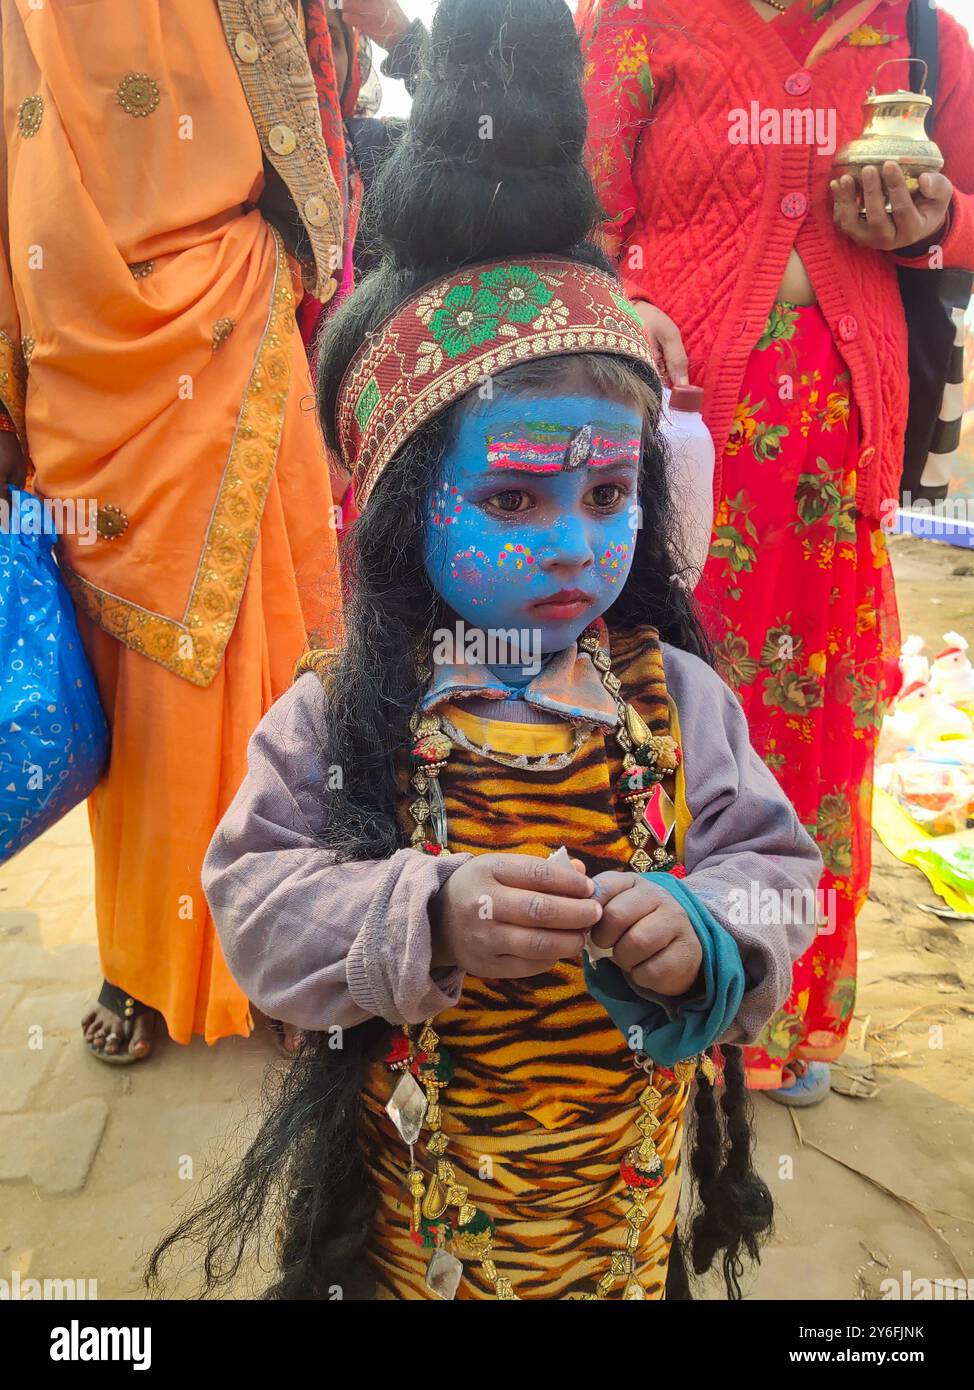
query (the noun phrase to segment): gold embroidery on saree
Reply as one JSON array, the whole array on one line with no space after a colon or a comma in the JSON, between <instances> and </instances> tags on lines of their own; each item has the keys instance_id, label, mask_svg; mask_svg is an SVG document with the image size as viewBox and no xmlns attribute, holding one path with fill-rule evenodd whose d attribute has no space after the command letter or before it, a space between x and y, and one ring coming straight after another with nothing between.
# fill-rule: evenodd
<instances>
[{"instance_id":1,"label":"gold embroidery on saree","mask_svg":"<svg viewBox=\"0 0 974 1390\"><path fill-rule=\"evenodd\" d=\"M99 627L128 646L195 685L208 686L217 673L239 609L261 523L268 488L274 472L290 388L294 301L289 265L281 238L275 231L276 267L268 316L242 402L230 451L212 512L188 604L181 622L150 611L97 587L63 565L62 571L77 603Z\"/></svg>"},{"instance_id":2,"label":"gold embroidery on saree","mask_svg":"<svg viewBox=\"0 0 974 1390\"><path fill-rule=\"evenodd\" d=\"M266 159L285 183L309 240L314 267L303 266L305 287L325 303L334 295L333 271L343 263L344 219L341 198L328 158L314 78L297 16L288 0L217 0L223 27ZM279 153L270 139L271 132L286 129L297 138L293 147L287 142L287 153Z\"/></svg>"},{"instance_id":3,"label":"gold embroidery on saree","mask_svg":"<svg viewBox=\"0 0 974 1390\"><path fill-rule=\"evenodd\" d=\"M22 444L24 443L24 419L26 388L26 374L21 345L5 332L0 329L0 401L16 427L17 434Z\"/></svg>"}]
</instances>

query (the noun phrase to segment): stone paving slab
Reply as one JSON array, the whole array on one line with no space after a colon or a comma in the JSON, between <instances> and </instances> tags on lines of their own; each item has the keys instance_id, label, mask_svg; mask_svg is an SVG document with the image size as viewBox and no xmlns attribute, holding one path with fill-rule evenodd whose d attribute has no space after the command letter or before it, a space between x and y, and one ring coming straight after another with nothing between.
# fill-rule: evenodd
<instances>
[{"instance_id":1,"label":"stone paving slab","mask_svg":"<svg viewBox=\"0 0 974 1390\"><path fill-rule=\"evenodd\" d=\"M8 1017L13 1011L15 1006L23 993L22 988L10 987L8 988L0 988L0 1027L2 1027Z\"/></svg>"},{"instance_id":2,"label":"stone paving slab","mask_svg":"<svg viewBox=\"0 0 974 1390\"><path fill-rule=\"evenodd\" d=\"M3 955L3 969L6 979L11 982L48 985L59 983L74 985L88 979L97 981L98 961L97 947L93 944L72 944L54 953L30 942L14 941L6 945Z\"/></svg>"},{"instance_id":3,"label":"stone paving slab","mask_svg":"<svg viewBox=\"0 0 974 1390\"><path fill-rule=\"evenodd\" d=\"M5 1024L0 1010L0 1043L28 1040L28 1030L40 1027L44 1035L80 1037L80 1019L91 998L91 992L58 992L42 994L30 991L13 1010Z\"/></svg>"},{"instance_id":4,"label":"stone paving slab","mask_svg":"<svg viewBox=\"0 0 974 1390\"><path fill-rule=\"evenodd\" d=\"M50 860L45 865L37 864L26 867L16 858L4 871L3 883L0 887L0 912L17 911L32 905L35 898L49 880L58 876Z\"/></svg>"},{"instance_id":5,"label":"stone paving slab","mask_svg":"<svg viewBox=\"0 0 974 1390\"><path fill-rule=\"evenodd\" d=\"M100 1099L84 1099L58 1113L26 1112L11 1116L0 1116L0 1182L27 1178L42 1194L76 1193L84 1186L108 1119L108 1106Z\"/></svg>"},{"instance_id":6,"label":"stone paving slab","mask_svg":"<svg viewBox=\"0 0 974 1390\"><path fill-rule=\"evenodd\" d=\"M16 1048L0 1048L0 1113L15 1112L23 1109L55 1062L55 1050L54 1046L30 1047L26 1044Z\"/></svg>"}]
</instances>

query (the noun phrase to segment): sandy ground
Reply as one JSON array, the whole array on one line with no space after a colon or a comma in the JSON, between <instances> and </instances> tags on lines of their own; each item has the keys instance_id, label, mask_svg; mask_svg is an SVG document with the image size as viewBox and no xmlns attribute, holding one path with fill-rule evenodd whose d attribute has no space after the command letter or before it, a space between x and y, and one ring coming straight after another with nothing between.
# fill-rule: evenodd
<instances>
[{"instance_id":1,"label":"sandy ground","mask_svg":"<svg viewBox=\"0 0 974 1390\"><path fill-rule=\"evenodd\" d=\"M85 1054L78 1019L99 977L86 812L81 808L0 872L0 1278L97 1280L97 1297L139 1298L144 1256L219 1153L227 1153L244 1137L266 1067L279 1064L266 1035L186 1048L164 1043L150 1064L111 1070ZM873 886L860 926L860 992L849 1051L835 1078L845 1088L865 1078L870 1099L833 1093L823 1105L797 1115L760 1097L756 1103L760 1165L777 1201L777 1232L749 1286L751 1297L770 1299L871 1299L883 1296L883 1280L974 1278L974 924L942 923L915 905L936 900L920 872L897 863L877 842ZM912 539L893 542L904 632L919 632L936 651L943 631L956 628L974 640L974 555ZM173 1292L187 1292L190 1285L177 1279Z\"/></svg>"}]
</instances>

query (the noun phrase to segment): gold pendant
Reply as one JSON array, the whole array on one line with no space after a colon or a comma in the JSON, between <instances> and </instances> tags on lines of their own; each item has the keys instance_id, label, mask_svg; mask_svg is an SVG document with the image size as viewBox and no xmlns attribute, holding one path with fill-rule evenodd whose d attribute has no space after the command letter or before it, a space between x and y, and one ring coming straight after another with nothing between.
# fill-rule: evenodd
<instances>
[{"instance_id":1,"label":"gold pendant","mask_svg":"<svg viewBox=\"0 0 974 1390\"><path fill-rule=\"evenodd\" d=\"M637 747L649 742L652 737L652 731L634 708L626 703L626 727L630 737Z\"/></svg>"},{"instance_id":2,"label":"gold pendant","mask_svg":"<svg viewBox=\"0 0 974 1390\"><path fill-rule=\"evenodd\" d=\"M422 1204L422 1214L427 1220L434 1221L440 1218L447 1209L449 1204L447 1190L434 1174L429 1180Z\"/></svg>"},{"instance_id":3,"label":"gold pendant","mask_svg":"<svg viewBox=\"0 0 974 1390\"><path fill-rule=\"evenodd\" d=\"M412 1231L416 1232L420 1230L422 1211L422 1199L425 1186L424 1176L419 1169L411 1169L407 1175L408 1186L413 1200Z\"/></svg>"}]
</instances>

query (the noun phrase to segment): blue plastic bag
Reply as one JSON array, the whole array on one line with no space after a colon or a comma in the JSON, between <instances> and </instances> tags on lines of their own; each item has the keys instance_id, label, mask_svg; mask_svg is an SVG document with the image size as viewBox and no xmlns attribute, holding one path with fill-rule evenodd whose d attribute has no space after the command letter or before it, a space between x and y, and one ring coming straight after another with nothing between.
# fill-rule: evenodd
<instances>
[{"instance_id":1,"label":"blue plastic bag","mask_svg":"<svg viewBox=\"0 0 974 1390\"><path fill-rule=\"evenodd\" d=\"M0 710L0 863L7 861L84 799L99 781L108 760L109 732L93 676L77 628L73 604L60 576L53 552L56 534L40 534L45 518L42 500L10 487L10 505L0 529Z\"/></svg>"}]
</instances>

